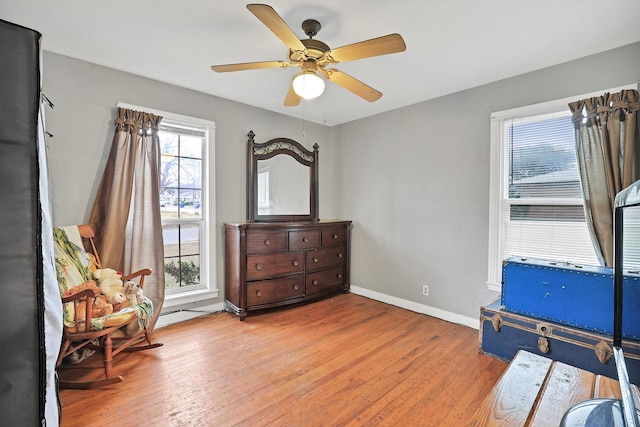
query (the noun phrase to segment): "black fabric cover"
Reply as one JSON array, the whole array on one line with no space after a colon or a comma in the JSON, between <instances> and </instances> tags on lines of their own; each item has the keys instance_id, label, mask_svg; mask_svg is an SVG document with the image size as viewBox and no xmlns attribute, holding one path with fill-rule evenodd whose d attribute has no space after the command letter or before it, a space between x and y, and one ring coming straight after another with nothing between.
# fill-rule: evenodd
<instances>
[{"instance_id":1,"label":"black fabric cover","mask_svg":"<svg viewBox=\"0 0 640 427\"><path fill-rule=\"evenodd\" d=\"M38 177L38 119L40 90L40 33L0 20L0 250L0 319L0 424L10 426L38 426L44 418L44 338L41 231Z\"/></svg>"}]
</instances>

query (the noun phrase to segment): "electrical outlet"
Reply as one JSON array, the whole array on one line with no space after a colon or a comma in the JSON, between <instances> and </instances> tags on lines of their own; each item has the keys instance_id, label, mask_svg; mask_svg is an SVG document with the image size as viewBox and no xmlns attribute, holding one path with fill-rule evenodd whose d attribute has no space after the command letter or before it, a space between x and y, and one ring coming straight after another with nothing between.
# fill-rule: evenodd
<instances>
[{"instance_id":1,"label":"electrical outlet","mask_svg":"<svg viewBox=\"0 0 640 427\"><path fill-rule=\"evenodd\" d=\"M423 295L425 296L429 296L429 286L427 285L423 285Z\"/></svg>"}]
</instances>

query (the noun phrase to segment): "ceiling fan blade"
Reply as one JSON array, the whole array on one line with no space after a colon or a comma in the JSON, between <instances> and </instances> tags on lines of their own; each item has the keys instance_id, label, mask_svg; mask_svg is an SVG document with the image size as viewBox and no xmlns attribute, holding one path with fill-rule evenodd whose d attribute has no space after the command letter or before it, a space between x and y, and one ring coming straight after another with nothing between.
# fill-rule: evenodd
<instances>
[{"instance_id":1,"label":"ceiling fan blade","mask_svg":"<svg viewBox=\"0 0 640 427\"><path fill-rule=\"evenodd\" d=\"M383 55L400 52L406 50L406 45L402 37L399 34L395 33L384 36L333 49L325 53L324 57L333 63L351 61L370 57Z\"/></svg>"},{"instance_id":2,"label":"ceiling fan blade","mask_svg":"<svg viewBox=\"0 0 640 427\"><path fill-rule=\"evenodd\" d=\"M382 97L382 93L360 81L349 75L336 69L321 69L327 79L334 83L335 83L366 100L370 102L374 102Z\"/></svg>"},{"instance_id":3,"label":"ceiling fan blade","mask_svg":"<svg viewBox=\"0 0 640 427\"><path fill-rule=\"evenodd\" d=\"M284 101L284 106L296 106L300 103L301 99L301 97L294 91L293 86L290 86L290 88L288 92Z\"/></svg>"},{"instance_id":4,"label":"ceiling fan blade","mask_svg":"<svg viewBox=\"0 0 640 427\"><path fill-rule=\"evenodd\" d=\"M271 6L264 4L249 4L245 7L251 12L265 25L288 47L293 51L304 51L305 47L295 34L278 14Z\"/></svg>"},{"instance_id":5,"label":"ceiling fan blade","mask_svg":"<svg viewBox=\"0 0 640 427\"><path fill-rule=\"evenodd\" d=\"M226 72L239 71L259 69L272 68L285 68L292 64L282 61L264 61L262 62L255 62L243 63L220 65L215 65L211 67L212 70L218 72Z\"/></svg>"}]
</instances>

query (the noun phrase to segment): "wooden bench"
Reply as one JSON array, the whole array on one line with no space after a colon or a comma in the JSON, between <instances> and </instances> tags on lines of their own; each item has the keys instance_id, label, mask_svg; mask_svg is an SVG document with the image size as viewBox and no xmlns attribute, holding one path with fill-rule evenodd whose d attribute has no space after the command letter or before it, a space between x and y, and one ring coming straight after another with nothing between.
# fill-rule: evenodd
<instances>
[{"instance_id":1,"label":"wooden bench","mask_svg":"<svg viewBox=\"0 0 640 427\"><path fill-rule=\"evenodd\" d=\"M497 383L478 409L471 421L470 426L532 426L541 427L558 426L565 412L576 403L596 397L621 399L618 381L602 376L528 352L520 349ZM636 404L640 403L638 388L634 386L633 391Z\"/></svg>"}]
</instances>

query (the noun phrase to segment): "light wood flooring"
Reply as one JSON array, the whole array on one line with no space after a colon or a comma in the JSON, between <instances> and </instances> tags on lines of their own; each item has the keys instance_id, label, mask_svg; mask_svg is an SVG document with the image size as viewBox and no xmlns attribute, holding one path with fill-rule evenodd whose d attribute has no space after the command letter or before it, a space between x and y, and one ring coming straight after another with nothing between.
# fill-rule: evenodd
<instances>
[{"instance_id":1,"label":"light wood flooring","mask_svg":"<svg viewBox=\"0 0 640 427\"><path fill-rule=\"evenodd\" d=\"M61 390L62 426L404 426L465 426L506 367L508 363L478 353L478 330L409 311L352 294L343 294L309 304L250 315L242 322L230 313L216 313L157 329L153 337L165 346L143 352L117 355L115 359L115 372L125 376L124 382L97 390ZM64 370L61 375L79 375L79 371Z\"/></svg>"}]
</instances>

